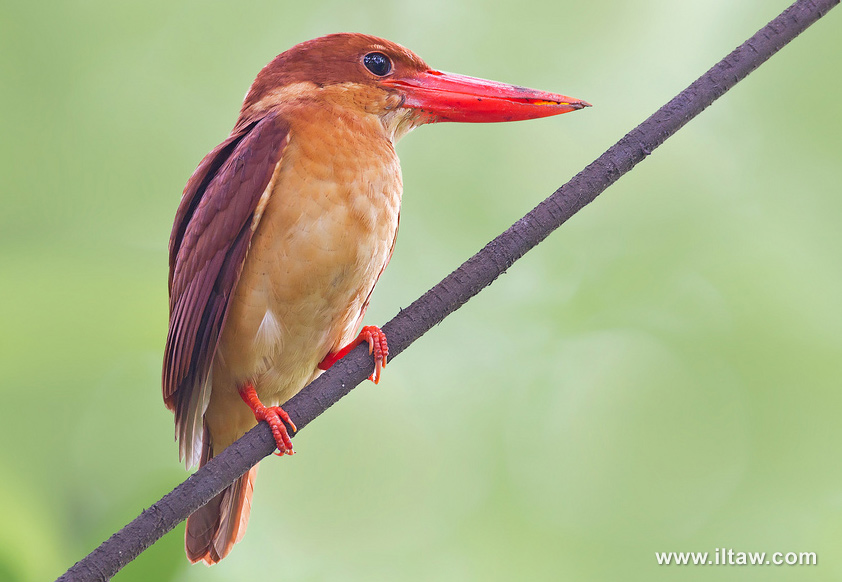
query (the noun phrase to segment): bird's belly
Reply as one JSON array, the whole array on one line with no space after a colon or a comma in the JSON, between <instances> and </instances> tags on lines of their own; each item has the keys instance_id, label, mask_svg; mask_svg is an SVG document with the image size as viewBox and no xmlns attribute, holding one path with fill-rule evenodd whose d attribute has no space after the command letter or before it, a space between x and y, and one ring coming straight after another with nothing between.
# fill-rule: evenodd
<instances>
[{"instance_id":1,"label":"bird's belly","mask_svg":"<svg viewBox=\"0 0 842 582\"><path fill-rule=\"evenodd\" d=\"M362 189L322 182L310 195L291 197L286 193L293 186L281 179L254 234L242 274L233 297L214 363L212 400L221 392L234 393L245 381L253 383L261 400L268 405L278 405L288 400L319 373L317 365L325 356L353 339L376 281L388 261L397 228L400 192L396 192L396 204L383 204L383 200L373 200Z\"/></svg>"}]
</instances>

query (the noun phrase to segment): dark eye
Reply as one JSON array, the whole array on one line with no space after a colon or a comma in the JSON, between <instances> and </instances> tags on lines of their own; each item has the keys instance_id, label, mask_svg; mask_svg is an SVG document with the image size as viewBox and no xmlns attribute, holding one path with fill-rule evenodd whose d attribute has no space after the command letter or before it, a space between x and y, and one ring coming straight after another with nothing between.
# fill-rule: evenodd
<instances>
[{"instance_id":1,"label":"dark eye","mask_svg":"<svg viewBox=\"0 0 842 582\"><path fill-rule=\"evenodd\" d=\"M392 64L389 58L384 54L377 52L373 52L365 55L363 59L363 62L366 68L372 73L380 77L385 76L391 72L392 68Z\"/></svg>"}]
</instances>

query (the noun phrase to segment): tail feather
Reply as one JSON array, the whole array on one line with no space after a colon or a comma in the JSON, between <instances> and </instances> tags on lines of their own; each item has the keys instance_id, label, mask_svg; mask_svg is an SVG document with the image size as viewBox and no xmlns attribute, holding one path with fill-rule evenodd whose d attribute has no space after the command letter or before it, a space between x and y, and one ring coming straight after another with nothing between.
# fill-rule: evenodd
<instances>
[{"instance_id":1,"label":"tail feather","mask_svg":"<svg viewBox=\"0 0 842 582\"><path fill-rule=\"evenodd\" d=\"M185 548L188 559L193 563L203 561L208 565L215 564L224 558L244 535L249 519L253 489L258 467L254 466L231 485L187 518L185 534ZM212 457L210 440L206 430L200 465L204 465Z\"/></svg>"}]
</instances>

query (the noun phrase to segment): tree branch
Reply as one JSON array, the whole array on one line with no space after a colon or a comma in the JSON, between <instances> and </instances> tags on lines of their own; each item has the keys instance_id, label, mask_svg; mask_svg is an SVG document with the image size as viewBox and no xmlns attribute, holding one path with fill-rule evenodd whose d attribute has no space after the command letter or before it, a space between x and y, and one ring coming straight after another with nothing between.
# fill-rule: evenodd
<instances>
[{"instance_id":1,"label":"tree branch","mask_svg":"<svg viewBox=\"0 0 842 582\"><path fill-rule=\"evenodd\" d=\"M632 168L683 126L837 4L841 0L799 0L628 134L548 198L384 326L392 359L431 328L491 283L517 260ZM275 443L266 424L260 424L69 569L59 581L106 581L144 550L231 483L248 469L274 450ZM361 345L283 406L300 430L350 391L371 373L373 361Z\"/></svg>"}]
</instances>

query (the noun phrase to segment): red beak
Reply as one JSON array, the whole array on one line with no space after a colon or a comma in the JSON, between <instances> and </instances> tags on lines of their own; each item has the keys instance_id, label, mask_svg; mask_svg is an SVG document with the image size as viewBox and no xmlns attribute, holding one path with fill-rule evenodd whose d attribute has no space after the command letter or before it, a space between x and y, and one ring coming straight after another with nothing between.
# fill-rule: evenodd
<instances>
[{"instance_id":1,"label":"red beak","mask_svg":"<svg viewBox=\"0 0 842 582\"><path fill-rule=\"evenodd\" d=\"M557 115L591 106L587 102L570 97L487 80L433 70L429 70L411 77L383 79L381 84L400 90L405 96L403 106L415 109L423 114L425 123L449 121L456 122L499 122L523 120Z\"/></svg>"}]
</instances>

